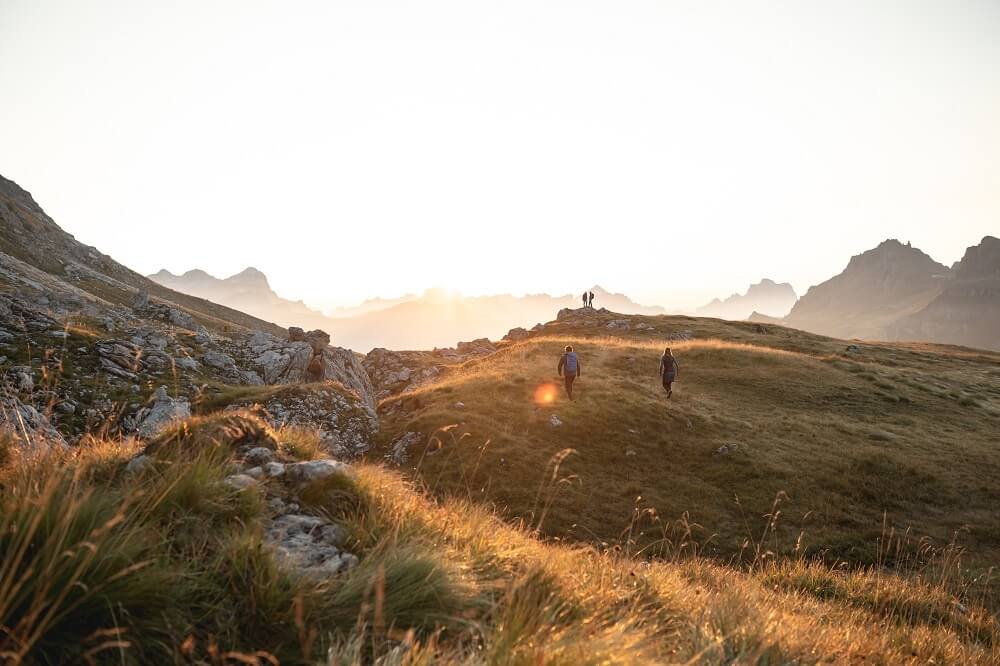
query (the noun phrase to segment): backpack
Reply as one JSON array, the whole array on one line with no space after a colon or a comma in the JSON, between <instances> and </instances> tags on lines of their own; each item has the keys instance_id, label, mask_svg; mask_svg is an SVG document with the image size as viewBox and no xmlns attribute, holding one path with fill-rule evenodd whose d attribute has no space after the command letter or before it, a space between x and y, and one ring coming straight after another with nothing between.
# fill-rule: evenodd
<instances>
[{"instance_id":1,"label":"backpack","mask_svg":"<svg viewBox=\"0 0 1000 666\"><path fill-rule=\"evenodd\" d=\"M565 372L569 374L576 374L578 366L578 361L577 356L575 352L567 352L565 355Z\"/></svg>"}]
</instances>

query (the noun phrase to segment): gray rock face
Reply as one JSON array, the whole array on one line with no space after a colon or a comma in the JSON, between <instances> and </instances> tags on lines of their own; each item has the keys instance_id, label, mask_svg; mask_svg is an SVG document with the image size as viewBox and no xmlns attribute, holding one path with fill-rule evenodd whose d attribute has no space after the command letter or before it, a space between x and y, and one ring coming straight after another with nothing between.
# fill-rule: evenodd
<instances>
[{"instance_id":1,"label":"gray rock face","mask_svg":"<svg viewBox=\"0 0 1000 666\"><path fill-rule=\"evenodd\" d=\"M374 409L375 398L370 379L362 364L353 352L341 348L328 346L329 336L321 331L312 331L307 334L290 333L289 340L284 340L262 333L255 333L236 350L236 355L247 360L242 365L253 369L265 384L294 384L312 382L336 381L355 392L366 405Z\"/></svg>"},{"instance_id":2,"label":"gray rock face","mask_svg":"<svg viewBox=\"0 0 1000 666\"><path fill-rule=\"evenodd\" d=\"M138 424L136 431L140 437L149 438L155 435L166 426L176 420L191 417L191 405L186 399L175 399L170 397L165 386L161 386L154 395L152 405L137 412L135 419Z\"/></svg>"},{"instance_id":3,"label":"gray rock face","mask_svg":"<svg viewBox=\"0 0 1000 666\"><path fill-rule=\"evenodd\" d=\"M138 373L143 370L141 348L132 342L121 340L103 340L96 343L95 347L98 355L100 369L107 373L123 379L134 381L138 379Z\"/></svg>"},{"instance_id":4,"label":"gray rock face","mask_svg":"<svg viewBox=\"0 0 1000 666\"><path fill-rule=\"evenodd\" d=\"M309 343L315 354L320 354L330 343L330 337L326 332L316 329L305 334L305 341Z\"/></svg>"},{"instance_id":5,"label":"gray rock face","mask_svg":"<svg viewBox=\"0 0 1000 666\"><path fill-rule=\"evenodd\" d=\"M345 571L357 565L359 558L342 549L346 536L342 528L323 519L315 516L293 513L286 513L275 518L265 533L265 539L275 550L281 562L310 577L322 578Z\"/></svg>"},{"instance_id":6,"label":"gray rock face","mask_svg":"<svg viewBox=\"0 0 1000 666\"><path fill-rule=\"evenodd\" d=\"M339 474L349 474L349 466L344 463L330 459L320 459L293 463L285 465L284 475L287 480L294 484L305 484Z\"/></svg>"},{"instance_id":7,"label":"gray rock face","mask_svg":"<svg viewBox=\"0 0 1000 666\"><path fill-rule=\"evenodd\" d=\"M497 348L493 343L483 338L467 342L459 342L455 348L436 349L432 351L392 351L381 348L375 348L364 357L363 366L369 376L378 400L410 390L436 381L448 366L455 365L494 353Z\"/></svg>"},{"instance_id":8,"label":"gray rock face","mask_svg":"<svg viewBox=\"0 0 1000 666\"><path fill-rule=\"evenodd\" d=\"M67 446L64 438L44 414L40 412L31 404L24 402L17 396L3 391L0 395L0 430L6 430L12 433L21 447L26 450L35 450L53 445L58 446Z\"/></svg>"},{"instance_id":9,"label":"gray rock face","mask_svg":"<svg viewBox=\"0 0 1000 666\"><path fill-rule=\"evenodd\" d=\"M235 361L231 356L215 350L210 350L205 353L202 358L202 362L210 367L227 372L225 371L235 370Z\"/></svg>"},{"instance_id":10,"label":"gray rock face","mask_svg":"<svg viewBox=\"0 0 1000 666\"><path fill-rule=\"evenodd\" d=\"M245 473L241 473L228 476L224 480L225 484L236 490L244 490L252 487L257 484L257 480Z\"/></svg>"},{"instance_id":11,"label":"gray rock face","mask_svg":"<svg viewBox=\"0 0 1000 666\"><path fill-rule=\"evenodd\" d=\"M386 459L394 464L399 465L404 464L409 459L412 449L424 441L424 437L421 433L413 432L407 432L394 440L390 445L390 451L385 455Z\"/></svg>"},{"instance_id":12,"label":"gray rock face","mask_svg":"<svg viewBox=\"0 0 1000 666\"><path fill-rule=\"evenodd\" d=\"M379 427L378 417L373 407L350 394L346 394L333 386L320 386L307 389L292 389L275 394L264 404L268 419L274 427L280 427L288 425L318 429L325 450L332 454L344 457L353 457L365 452L371 447Z\"/></svg>"}]
</instances>

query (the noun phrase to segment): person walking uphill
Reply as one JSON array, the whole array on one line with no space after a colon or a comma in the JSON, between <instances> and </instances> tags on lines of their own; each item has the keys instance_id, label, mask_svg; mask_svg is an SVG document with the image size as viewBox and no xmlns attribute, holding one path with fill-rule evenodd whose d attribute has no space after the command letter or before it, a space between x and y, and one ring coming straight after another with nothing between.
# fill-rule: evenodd
<instances>
[{"instance_id":1,"label":"person walking uphill","mask_svg":"<svg viewBox=\"0 0 1000 666\"><path fill-rule=\"evenodd\" d=\"M560 358L557 371L559 375L564 377L566 391L570 400L573 400L573 384L576 378L580 376L581 365L578 356L573 350L572 346L568 345L565 348L565 352Z\"/></svg>"},{"instance_id":2,"label":"person walking uphill","mask_svg":"<svg viewBox=\"0 0 1000 666\"><path fill-rule=\"evenodd\" d=\"M670 348L666 348L660 360L659 373L662 379L663 386L666 392L666 396L669 400L672 394L672 383L676 380L679 370L679 366L676 359L672 354Z\"/></svg>"}]
</instances>

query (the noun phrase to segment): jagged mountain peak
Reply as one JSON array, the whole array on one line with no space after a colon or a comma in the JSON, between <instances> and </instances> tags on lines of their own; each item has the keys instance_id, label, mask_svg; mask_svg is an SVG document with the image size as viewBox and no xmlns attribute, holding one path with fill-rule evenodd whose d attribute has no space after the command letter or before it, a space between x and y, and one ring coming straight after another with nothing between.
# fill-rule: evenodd
<instances>
[{"instance_id":1,"label":"jagged mountain peak","mask_svg":"<svg viewBox=\"0 0 1000 666\"><path fill-rule=\"evenodd\" d=\"M956 279L965 280L988 278L1000 278L1000 238L986 235L979 244L968 248L960 261L955 264L954 271Z\"/></svg>"},{"instance_id":2,"label":"jagged mountain peak","mask_svg":"<svg viewBox=\"0 0 1000 666\"><path fill-rule=\"evenodd\" d=\"M875 267L892 269L895 273L915 271L923 273L928 270L944 273L948 272L948 267L936 261L926 253L908 242L904 244L897 239L887 239L875 247L852 257L844 273L858 269L867 269Z\"/></svg>"}]
</instances>

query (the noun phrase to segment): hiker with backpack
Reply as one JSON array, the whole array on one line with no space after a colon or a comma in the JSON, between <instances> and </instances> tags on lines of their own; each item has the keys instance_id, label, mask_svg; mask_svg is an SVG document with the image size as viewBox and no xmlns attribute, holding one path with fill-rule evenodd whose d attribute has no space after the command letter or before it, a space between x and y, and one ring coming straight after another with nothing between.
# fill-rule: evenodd
<instances>
[{"instance_id":1,"label":"hiker with backpack","mask_svg":"<svg viewBox=\"0 0 1000 666\"><path fill-rule=\"evenodd\" d=\"M573 384L576 379L581 373L581 365L579 359L572 346L566 345L564 354L560 358L557 371L559 375L564 377L566 391L570 400L573 400Z\"/></svg>"},{"instance_id":2,"label":"hiker with backpack","mask_svg":"<svg viewBox=\"0 0 1000 666\"><path fill-rule=\"evenodd\" d=\"M588 304L590 308L593 308L594 293L591 290L588 294Z\"/></svg>"},{"instance_id":3,"label":"hiker with backpack","mask_svg":"<svg viewBox=\"0 0 1000 666\"><path fill-rule=\"evenodd\" d=\"M588 292L584 292L582 296L583 307L585 308L588 307Z\"/></svg>"},{"instance_id":4,"label":"hiker with backpack","mask_svg":"<svg viewBox=\"0 0 1000 666\"><path fill-rule=\"evenodd\" d=\"M672 354L668 346L665 350L660 360L659 371L662 381L663 386L666 392L666 396L669 400L672 394L672 383L676 380L679 370L679 366L676 359Z\"/></svg>"}]
</instances>

